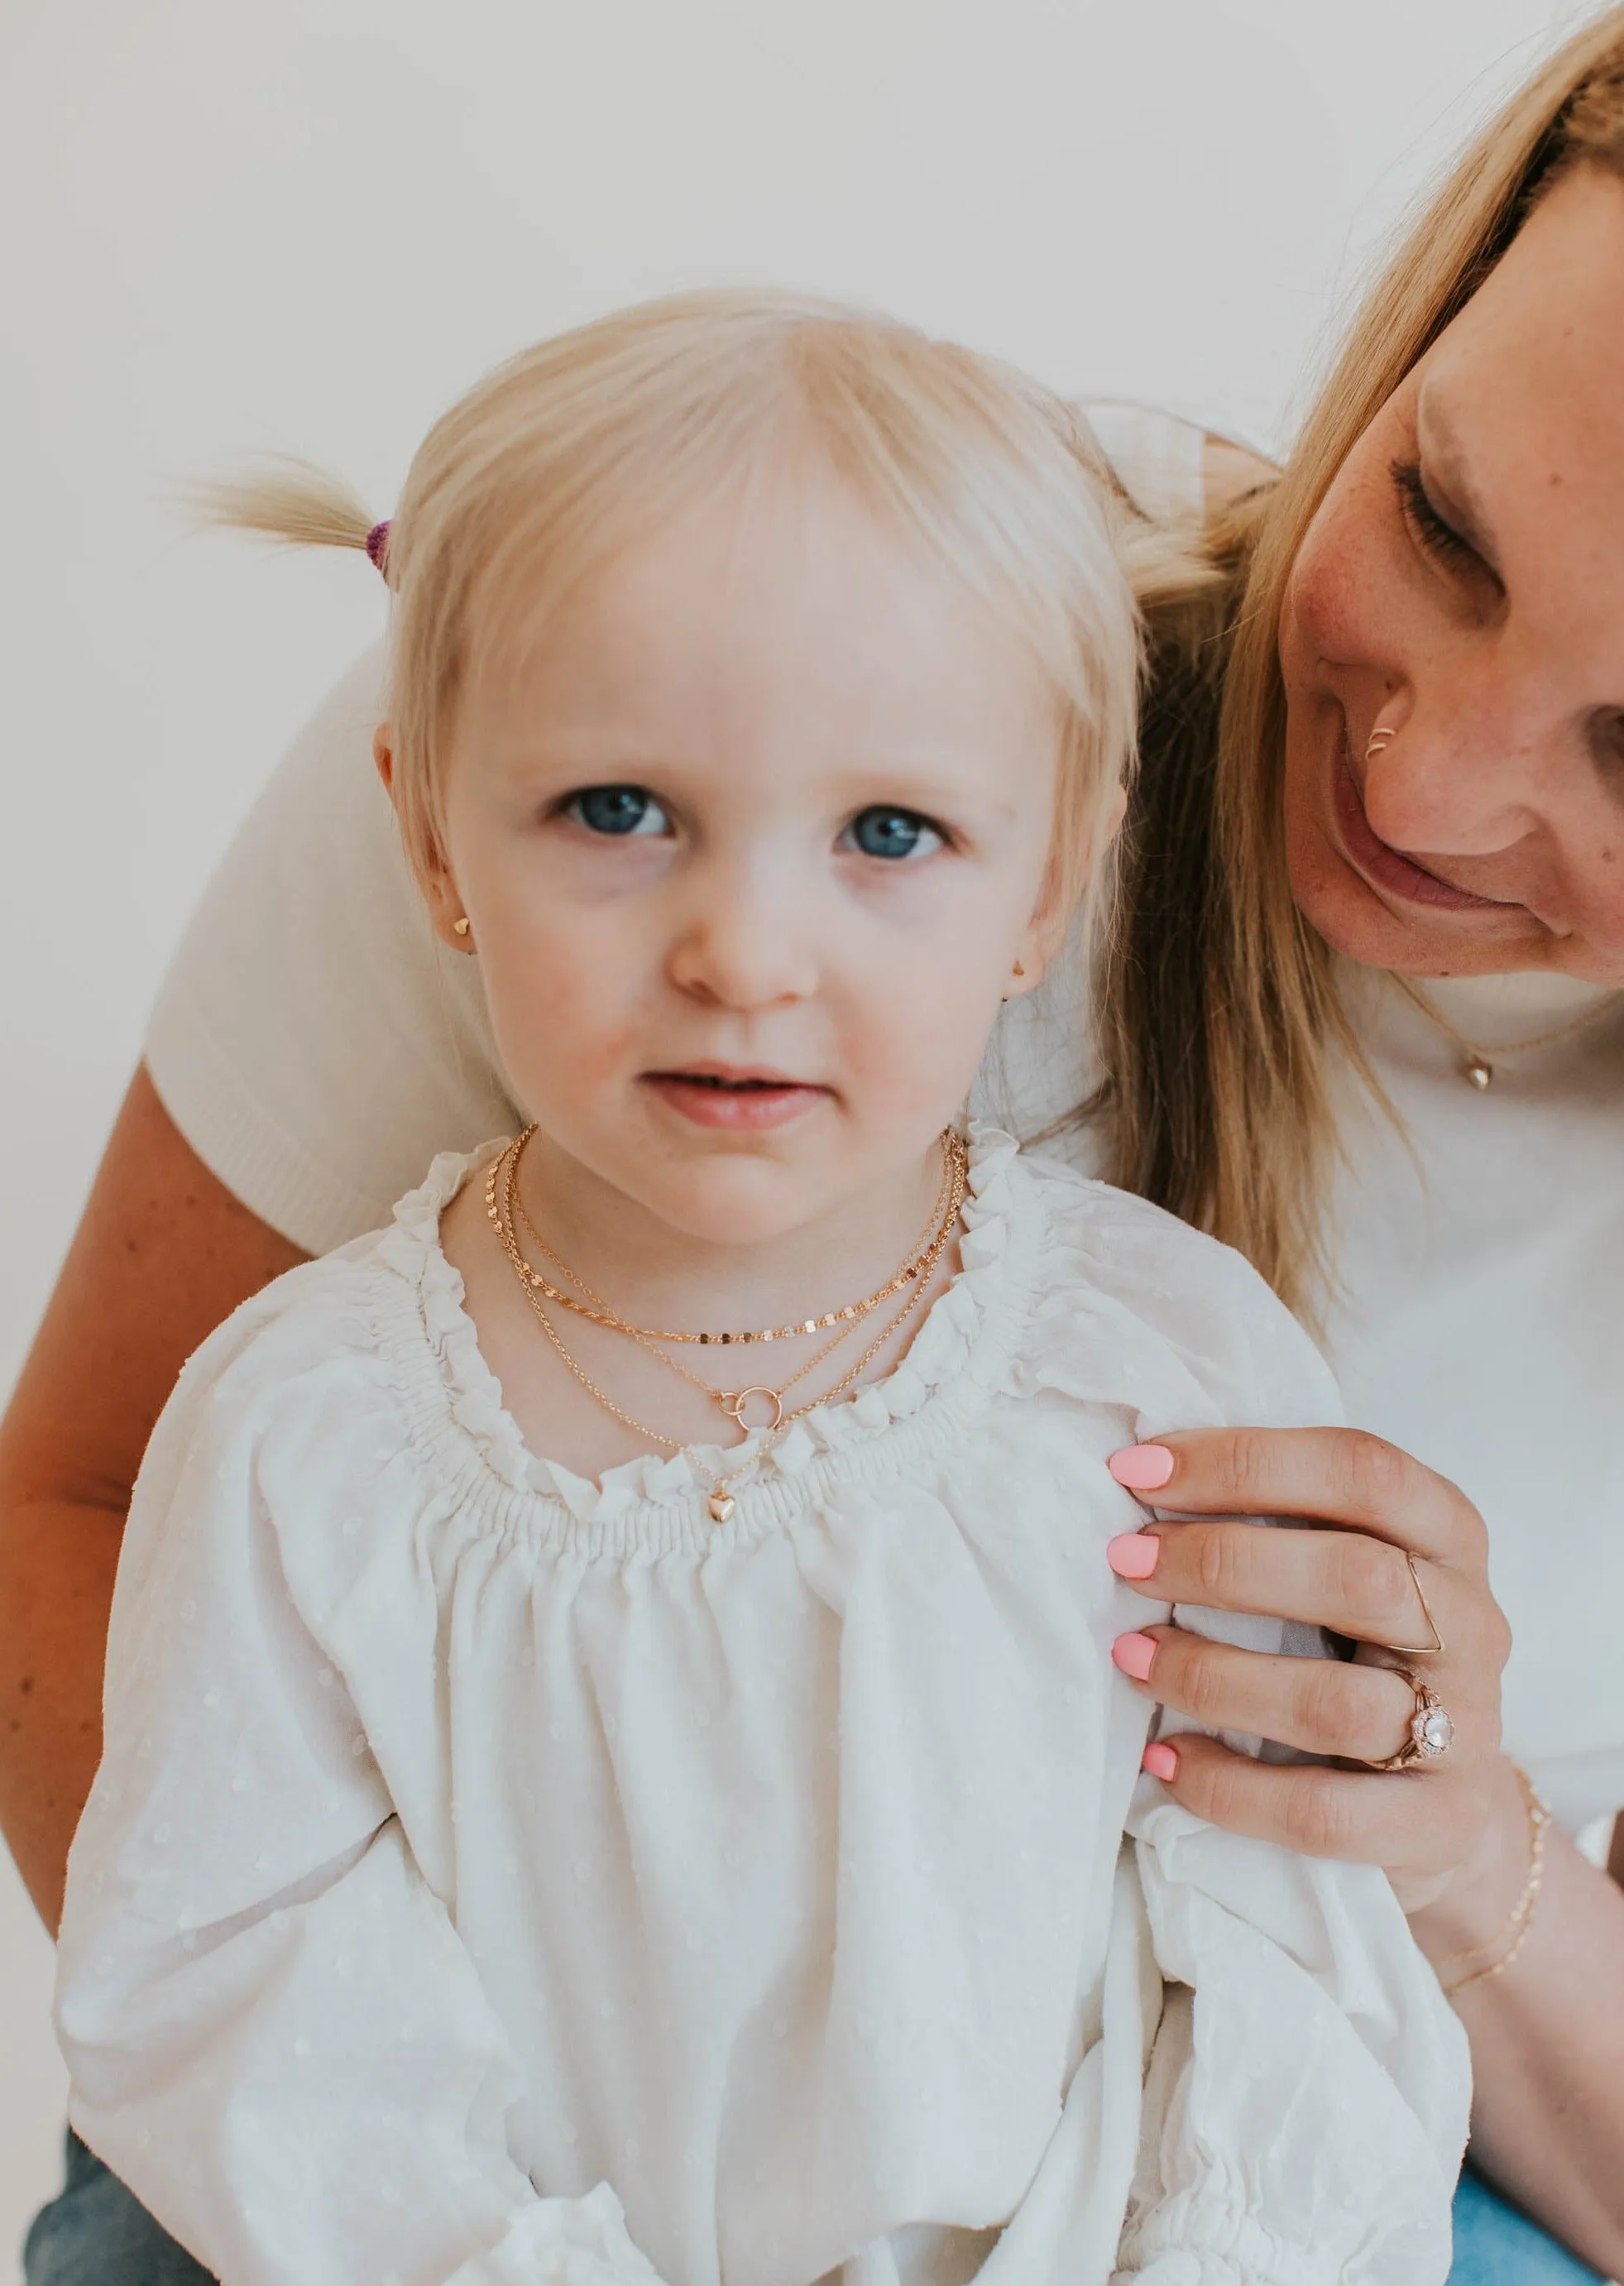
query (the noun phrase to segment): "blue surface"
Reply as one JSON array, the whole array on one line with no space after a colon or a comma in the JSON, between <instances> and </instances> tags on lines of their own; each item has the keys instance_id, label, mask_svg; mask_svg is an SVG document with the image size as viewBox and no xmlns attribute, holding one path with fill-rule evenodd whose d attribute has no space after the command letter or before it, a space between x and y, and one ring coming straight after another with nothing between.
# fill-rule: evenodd
<instances>
[{"instance_id":1,"label":"blue surface","mask_svg":"<svg viewBox=\"0 0 1624 2286\"><path fill-rule=\"evenodd\" d=\"M1469 2168L1462 2176L1455 2203L1455 2257L1448 2286L1595 2286L1599 2275L1500 2197Z\"/></svg>"}]
</instances>

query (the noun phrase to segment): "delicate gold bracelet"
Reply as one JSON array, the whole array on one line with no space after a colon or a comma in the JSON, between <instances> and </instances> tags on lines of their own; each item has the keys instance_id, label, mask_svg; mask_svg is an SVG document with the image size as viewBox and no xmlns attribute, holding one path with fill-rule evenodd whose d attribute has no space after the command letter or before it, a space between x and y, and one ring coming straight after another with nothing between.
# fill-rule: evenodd
<instances>
[{"instance_id":1,"label":"delicate gold bracelet","mask_svg":"<svg viewBox=\"0 0 1624 2286\"><path fill-rule=\"evenodd\" d=\"M1512 1766L1527 1809L1531 1836L1529 1867L1524 1887L1510 1916L1492 1939L1450 1957L1442 1966L1470 1959L1497 1943L1504 1946L1496 1958L1447 1983L1439 1981L1446 1997L1452 1997L1473 1983L1502 1975L1514 1965L1530 1934L1541 1888L1547 1831L1553 1819L1550 1810L1535 1792L1525 1772L1518 1765Z\"/></svg>"}]
</instances>

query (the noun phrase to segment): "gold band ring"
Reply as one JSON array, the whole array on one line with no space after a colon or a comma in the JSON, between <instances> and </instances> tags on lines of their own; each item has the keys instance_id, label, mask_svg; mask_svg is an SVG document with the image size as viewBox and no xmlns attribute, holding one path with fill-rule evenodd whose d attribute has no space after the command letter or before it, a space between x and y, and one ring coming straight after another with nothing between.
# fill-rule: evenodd
<instances>
[{"instance_id":1,"label":"gold band ring","mask_svg":"<svg viewBox=\"0 0 1624 2286\"><path fill-rule=\"evenodd\" d=\"M1448 1753L1455 1736L1454 1723L1438 1694L1409 1668L1393 1669L1410 1684L1415 1698L1405 1743L1393 1755L1368 1763L1372 1770L1387 1771L1407 1769L1421 1762L1438 1761Z\"/></svg>"},{"instance_id":2,"label":"gold band ring","mask_svg":"<svg viewBox=\"0 0 1624 2286\"><path fill-rule=\"evenodd\" d=\"M1387 1644L1384 1647L1398 1654L1412 1656L1438 1656L1445 1651L1446 1646L1421 1581L1415 1556L1406 1549L1405 1558L1422 1610L1433 1638L1429 1645Z\"/></svg>"}]
</instances>

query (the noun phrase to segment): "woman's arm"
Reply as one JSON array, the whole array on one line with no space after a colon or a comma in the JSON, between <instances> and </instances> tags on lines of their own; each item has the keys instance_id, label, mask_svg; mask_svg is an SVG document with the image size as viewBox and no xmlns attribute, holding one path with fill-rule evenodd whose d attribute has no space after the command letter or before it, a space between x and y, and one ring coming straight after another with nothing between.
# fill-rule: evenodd
<instances>
[{"instance_id":1,"label":"woman's arm","mask_svg":"<svg viewBox=\"0 0 1624 2286\"><path fill-rule=\"evenodd\" d=\"M241 1301L304 1257L243 1206L203 1165L169 1119L144 1070L138 1072L119 1115L77 1233L0 1431L0 1825L41 1915L53 1930L59 1913L66 1856L100 1754L102 1675L108 1608L131 1486L151 1430L188 1354Z\"/></svg>"},{"instance_id":2,"label":"woman's arm","mask_svg":"<svg viewBox=\"0 0 1624 2286\"><path fill-rule=\"evenodd\" d=\"M1462 1988L1455 2003L1471 2040L1477 2084L1473 2125L1473 2156L1485 2173L1611 2278L1624 2276L1624 2094L1619 2086L1624 2048L1624 1893L1554 1828L1548 1836L1541 1899L1526 1943L1510 1971ZM1483 1853L1461 1886L1515 1901L1528 1871L1526 1817L1510 1767L1502 1764L1506 1803L1486 1831ZM1411 1925L1428 1951L1455 1951L1472 1939L1418 1913Z\"/></svg>"},{"instance_id":3,"label":"woman's arm","mask_svg":"<svg viewBox=\"0 0 1624 2286\"><path fill-rule=\"evenodd\" d=\"M1270 1528L1222 1521L1153 1523L1158 1560L1142 1587L1155 1597L1297 1619L1358 1640L1355 1664L1266 1658L1157 1626L1147 1694L1212 1727L1252 1731L1350 1763L1395 1752L1412 1694L1376 1646L1423 1643L1428 1635L1405 1555L1415 1557L1445 1651L1406 1660L1437 1690L1456 1726L1456 1742L1439 1762L1399 1772L1252 1763L1207 1738L1179 1736L1170 1789L1182 1804L1220 1825L1312 1854L1378 1864L1388 1871L1418 1941L1448 1981L1455 1955L1491 1959L1529 1871L1527 1807L1499 1744L1499 1681L1510 1636L1486 1582L1486 1535L1477 1512L1455 1487L1379 1439L1351 1431L1195 1431L1158 1440L1175 1460L1169 1481L1143 1494L1156 1508L1208 1520L1250 1513L1318 1518L1316 1529ZM1457 2005L1472 2042L1475 2075L1474 2154L1510 2195L1608 2276L1624 2273L1624 1894L1555 1833L1529 1940L1509 1972L1462 1988Z\"/></svg>"}]
</instances>

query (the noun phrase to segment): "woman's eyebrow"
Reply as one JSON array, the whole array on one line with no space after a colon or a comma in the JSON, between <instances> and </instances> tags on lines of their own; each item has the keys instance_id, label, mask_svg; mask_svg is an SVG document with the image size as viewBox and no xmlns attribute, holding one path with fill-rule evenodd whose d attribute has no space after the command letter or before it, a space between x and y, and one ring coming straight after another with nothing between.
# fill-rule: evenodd
<instances>
[{"instance_id":1,"label":"woman's eyebrow","mask_svg":"<svg viewBox=\"0 0 1624 2286\"><path fill-rule=\"evenodd\" d=\"M1499 556L1490 523L1472 480L1465 448L1445 401L1436 392L1423 389L1416 407L1416 433L1429 485L1442 495L1438 504L1448 512L1447 519L1498 576L1500 569Z\"/></svg>"}]
</instances>

